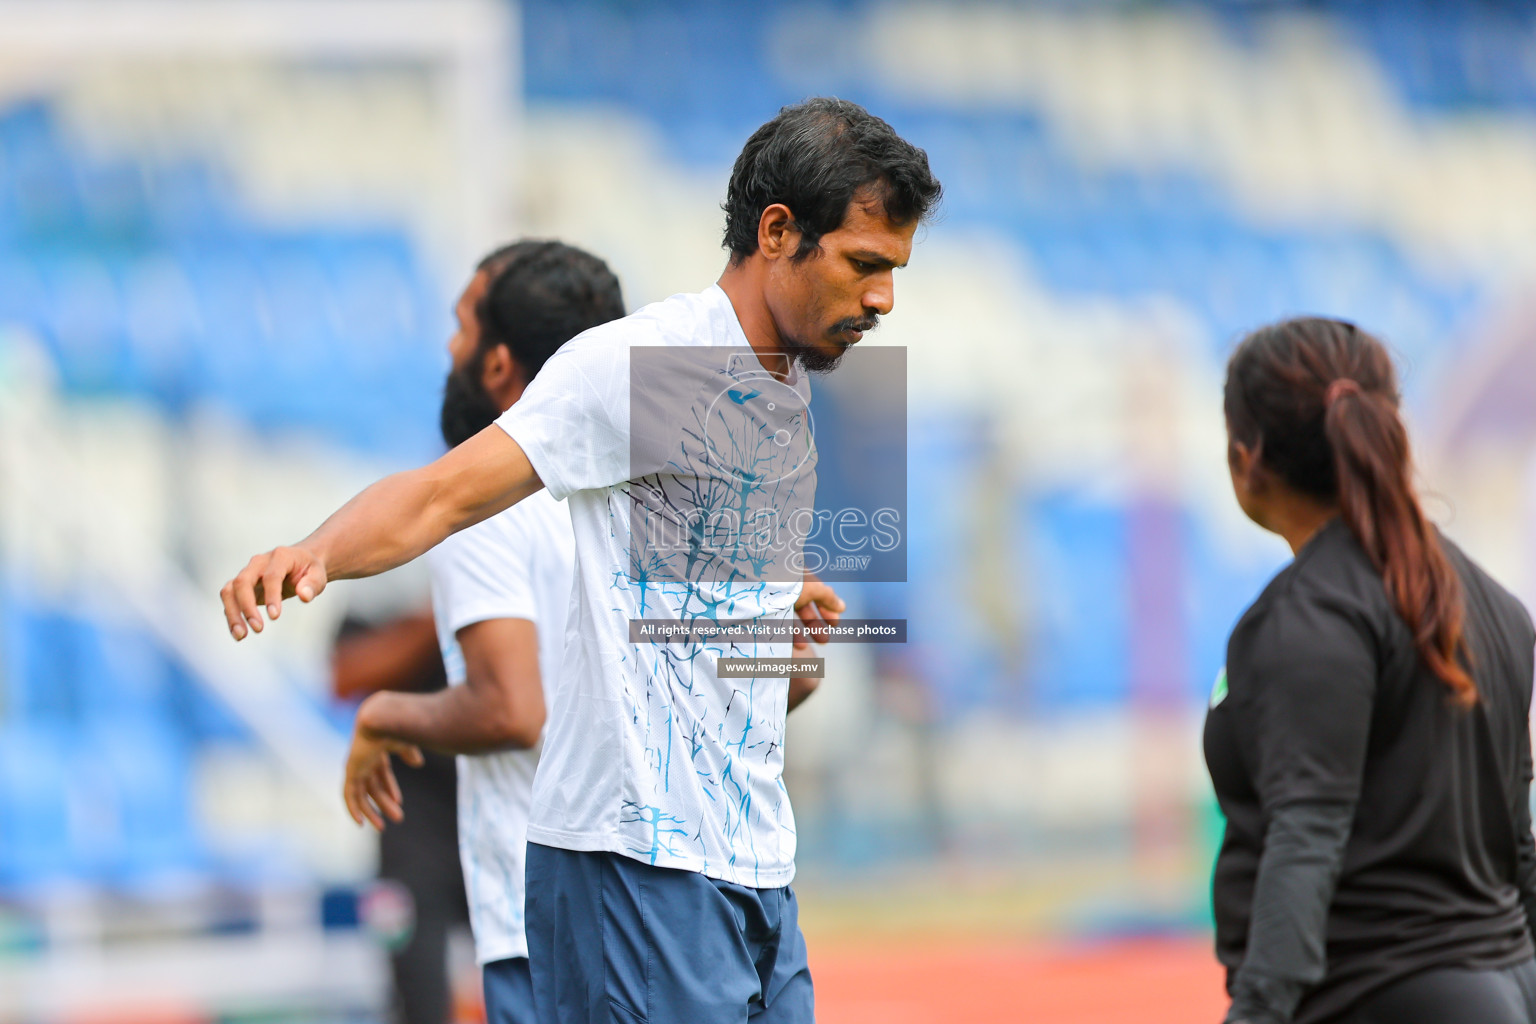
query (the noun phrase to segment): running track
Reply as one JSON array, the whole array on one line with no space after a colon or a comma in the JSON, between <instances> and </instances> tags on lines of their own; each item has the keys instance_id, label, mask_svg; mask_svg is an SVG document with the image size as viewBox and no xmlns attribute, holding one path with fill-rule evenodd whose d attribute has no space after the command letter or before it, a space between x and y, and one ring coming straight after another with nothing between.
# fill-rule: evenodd
<instances>
[{"instance_id":1,"label":"running track","mask_svg":"<svg viewBox=\"0 0 1536 1024\"><path fill-rule=\"evenodd\" d=\"M858 946L841 939L835 944L811 944L811 966L815 980L818 1024L1120 1024L1215 1024L1226 1011L1221 972L1214 961L1209 939L1159 939L1114 940L1080 944L965 941L940 943Z\"/></svg>"}]
</instances>

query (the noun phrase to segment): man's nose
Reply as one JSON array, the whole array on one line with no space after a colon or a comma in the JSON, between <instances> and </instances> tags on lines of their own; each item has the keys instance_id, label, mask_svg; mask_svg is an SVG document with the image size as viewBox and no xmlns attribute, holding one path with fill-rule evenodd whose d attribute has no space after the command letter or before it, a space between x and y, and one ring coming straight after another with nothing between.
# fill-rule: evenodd
<instances>
[{"instance_id":1,"label":"man's nose","mask_svg":"<svg viewBox=\"0 0 1536 1024\"><path fill-rule=\"evenodd\" d=\"M885 315L890 313L894 305L894 292L893 281L890 274L886 273L871 281L868 286L862 299L862 303L868 315Z\"/></svg>"}]
</instances>

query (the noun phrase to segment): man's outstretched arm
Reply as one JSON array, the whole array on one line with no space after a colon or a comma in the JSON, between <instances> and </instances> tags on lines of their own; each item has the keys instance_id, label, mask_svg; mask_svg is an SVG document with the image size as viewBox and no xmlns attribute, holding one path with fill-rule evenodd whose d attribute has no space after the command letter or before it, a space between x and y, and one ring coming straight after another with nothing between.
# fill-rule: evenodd
<instances>
[{"instance_id":1,"label":"man's outstretched arm","mask_svg":"<svg viewBox=\"0 0 1536 1024\"><path fill-rule=\"evenodd\" d=\"M262 606L274 621L280 614L281 600L294 596L307 603L320 593L330 580L366 577L389 570L418 557L454 532L482 521L543 487L522 448L500 427L492 425L429 465L384 478L357 495L296 546L278 548L256 556L220 590L228 625L236 641L263 629Z\"/></svg>"}]
</instances>

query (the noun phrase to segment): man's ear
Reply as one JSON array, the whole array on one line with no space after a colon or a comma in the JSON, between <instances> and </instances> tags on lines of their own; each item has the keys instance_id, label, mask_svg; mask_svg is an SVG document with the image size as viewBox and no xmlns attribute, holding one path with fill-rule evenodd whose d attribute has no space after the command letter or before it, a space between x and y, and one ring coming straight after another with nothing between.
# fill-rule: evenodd
<instances>
[{"instance_id":1,"label":"man's ear","mask_svg":"<svg viewBox=\"0 0 1536 1024\"><path fill-rule=\"evenodd\" d=\"M1248 460L1250 456L1247 447L1240 442L1229 439L1227 449L1227 460L1232 474L1241 476L1246 474Z\"/></svg>"},{"instance_id":2,"label":"man's ear","mask_svg":"<svg viewBox=\"0 0 1536 1024\"><path fill-rule=\"evenodd\" d=\"M493 391L498 384L504 381L510 370L511 354L506 345L496 344L483 350L480 359L480 383L488 391Z\"/></svg>"},{"instance_id":3,"label":"man's ear","mask_svg":"<svg viewBox=\"0 0 1536 1024\"><path fill-rule=\"evenodd\" d=\"M1253 448L1239 441L1231 440L1228 445L1228 456L1229 466L1234 477L1242 480L1250 491L1257 492L1262 490L1263 479L1257 446Z\"/></svg>"},{"instance_id":4,"label":"man's ear","mask_svg":"<svg viewBox=\"0 0 1536 1024\"><path fill-rule=\"evenodd\" d=\"M505 400L508 395L515 396L521 393L527 382L521 366L505 344L495 344L485 351L482 358L481 373L481 384L488 393L499 400Z\"/></svg>"},{"instance_id":5,"label":"man's ear","mask_svg":"<svg viewBox=\"0 0 1536 1024\"><path fill-rule=\"evenodd\" d=\"M798 250L802 236L790 210L785 204L773 204L765 208L760 218L758 230L758 250L768 259L791 258Z\"/></svg>"}]
</instances>

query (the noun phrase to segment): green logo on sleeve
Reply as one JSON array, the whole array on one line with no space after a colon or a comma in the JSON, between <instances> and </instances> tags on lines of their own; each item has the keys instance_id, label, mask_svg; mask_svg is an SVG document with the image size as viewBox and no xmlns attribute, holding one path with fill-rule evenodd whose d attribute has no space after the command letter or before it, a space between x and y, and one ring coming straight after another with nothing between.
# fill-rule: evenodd
<instances>
[{"instance_id":1,"label":"green logo on sleeve","mask_svg":"<svg viewBox=\"0 0 1536 1024\"><path fill-rule=\"evenodd\" d=\"M1228 683L1226 667L1224 665L1218 673L1210 697L1210 708L1215 709L1228 696Z\"/></svg>"}]
</instances>

